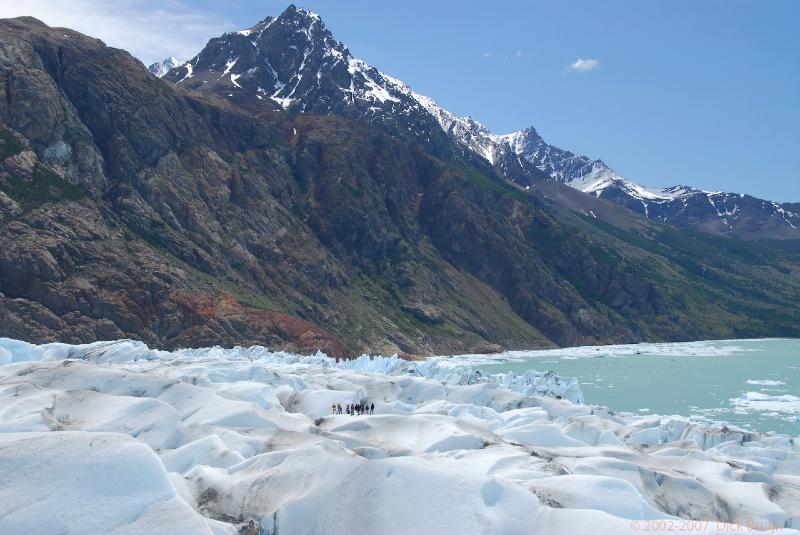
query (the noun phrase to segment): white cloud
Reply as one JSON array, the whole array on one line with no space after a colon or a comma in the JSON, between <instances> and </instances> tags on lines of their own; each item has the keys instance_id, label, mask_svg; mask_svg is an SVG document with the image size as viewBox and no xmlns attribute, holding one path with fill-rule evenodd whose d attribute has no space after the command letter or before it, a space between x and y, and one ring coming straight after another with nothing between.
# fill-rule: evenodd
<instances>
[{"instance_id":1,"label":"white cloud","mask_svg":"<svg viewBox=\"0 0 800 535\"><path fill-rule=\"evenodd\" d=\"M127 50L146 64L171 56L188 59L198 53L210 38L235 28L232 23L217 15L190 7L182 0L25 0L16 2L0 0L0 18L28 15L35 17L52 26L67 27L103 40L107 45Z\"/></svg>"},{"instance_id":2,"label":"white cloud","mask_svg":"<svg viewBox=\"0 0 800 535\"><path fill-rule=\"evenodd\" d=\"M517 50L515 53L515 57L519 58L523 57L523 52L521 50Z\"/></svg>"},{"instance_id":3,"label":"white cloud","mask_svg":"<svg viewBox=\"0 0 800 535\"><path fill-rule=\"evenodd\" d=\"M492 52L490 51L485 51L487 52L483 52L481 55L482 58L487 59L491 57L492 56Z\"/></svg>"},{"instance_id":4,"label":"white cloud","mask_svg":"<svg viewBox=\"0 0 800 535\"><path fill-rule=\"evenodd\" d=\"M600 61L597 59L586 59L578 58L575 62L567 66L567 70L575 72L584 72L591 71L597 69L600 65Z\"/></svg>"}]
</instances>

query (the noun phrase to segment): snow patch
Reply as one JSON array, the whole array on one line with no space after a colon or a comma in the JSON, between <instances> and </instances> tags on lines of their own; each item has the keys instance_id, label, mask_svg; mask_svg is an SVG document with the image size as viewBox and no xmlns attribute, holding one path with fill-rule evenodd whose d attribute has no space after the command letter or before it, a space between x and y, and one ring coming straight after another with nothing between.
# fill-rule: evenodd
<instances>
[{"instance_id":1,"label":"snow patch","mask_svg":"<svg viewBox=\"0 0 800 535\"><path fill-rule=\"evenodd\" d=\"M188 62L183 65L183 66L187 71L185 75L176 83L179 84L193 76L193 68L192 63Z\"/></svg>"}]
</instances>

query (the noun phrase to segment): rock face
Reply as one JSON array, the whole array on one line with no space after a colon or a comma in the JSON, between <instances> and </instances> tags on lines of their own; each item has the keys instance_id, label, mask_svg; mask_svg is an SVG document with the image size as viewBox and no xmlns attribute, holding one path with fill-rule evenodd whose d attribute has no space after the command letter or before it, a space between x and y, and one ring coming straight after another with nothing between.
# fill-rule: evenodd
<instances>
[{"instance_id":1,"label":"rock face","mask_svg":"<svg viewBox=\"0 0 800 535\"><path fill-rule=\"evenodd\" d=\"M433 129L438 120L407 119L420 130L401 134L388 123L363 121L363 101L314 100L320 106L344 105L336 114L296 113L294 100L284 109L252 86L265 84L271 73L248 70L242 58L228 66L209 56L191 77L175 68L161 81L128 54L70 30L50 28L33 18L0 20L0 335L41 342L133 338L161 347L263 344L306 352L320 348L336 356L370 352L422 354L593 343L799 334L797 253L674 231L606 202L547 181L526 192L497 176L488 163ZM398 104L373 87L377 75L340 50L341 58L308 55L308 64L340 61L336 71L351 78L354 95L372 95L376 117ZM293 59L267 55L244 40L241 50L271 64L280 83L314 93L316 85L288 77ZM270 18L248 33L230 34L230 39L274 39ZM286 39L327 39L320 21L308 35L299 24ZM226 79L242 86L240 94L222 87ZM298 92L280 90L275 99L291 99ZM292 8L281 17L312 16ZM220 83L218 90L194 91L198 88ZM321 87L336 74L319 76Z\"/></svg>"},{"instance_id":2,"label":"rock face","mask_svg":"<svg viewBox=\"0 0 800 535\"><path fill-rule=\"evenodd\" d=\"M800 239L800 204L781 204L734 193L710 192L688 187L650 188L638 184L618 174L601 161L578 155L546 143L533 127L502 135L495 134L471 117L458 117L440 106L432 99L414 92L404 83L353 57L346 47L332 36L318 15L290 5L279 17L268 17L251 28L212 39L198 55L164 75L165 79L184 87L213 93L237 101L258 99L258 105L318 114L335 114L362 119L417 144L437 156L459 153L476 165L491 168L510 181L523 187L530 187L543 180L557 181L584 192L624 206L642 215L663 222L712 234L740 238ZM161 71L162 63L150 67ZM443 138L455 142L449 146Z\"/></svg>"}]
</instances>

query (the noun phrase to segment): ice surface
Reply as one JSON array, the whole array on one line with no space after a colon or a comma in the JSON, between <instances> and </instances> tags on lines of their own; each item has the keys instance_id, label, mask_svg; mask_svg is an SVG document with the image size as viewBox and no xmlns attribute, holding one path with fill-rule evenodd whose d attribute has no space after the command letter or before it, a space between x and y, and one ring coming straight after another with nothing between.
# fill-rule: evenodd
<instances>
[{"instance_id":1,"label":"ice surface","mask_svg":"<svg viewBox=\"0 0 800 535\"><path fill-rule=\"evenodd\" d=\"M212 534L208 524L175 491L162 464L154 452L144 444L128 436L113 433L51 432L41 433L0 434L0 533L9 534L81 533L148 534L164 534L181 533Z\"/></svg>"},{"instance_id":2,"label":"ice surface","mask_svg":"<svg viewBox=\"0 0 800 535\"><path fill-rule=\"evenodd\" d=\"M210 348L165 352L129 340L74 346L63 344L34 345L0 338L0 533L523 533L540 534L673 532L692 519L692 533L745 532L751 527L796 534L800 509L800 444L790 437L753 433L677 417L618 415L604 408L583 405L577 384L551 374L485 375L459 364L464 359L435 359L412 363L393 357L368 357L338 362L321 354L303 356L255 348ZM331 404L365 400L375 404L374 416L331 415ZM795 403L785 397L751 393L742 402Z\"/></svg>"}]
</instances>

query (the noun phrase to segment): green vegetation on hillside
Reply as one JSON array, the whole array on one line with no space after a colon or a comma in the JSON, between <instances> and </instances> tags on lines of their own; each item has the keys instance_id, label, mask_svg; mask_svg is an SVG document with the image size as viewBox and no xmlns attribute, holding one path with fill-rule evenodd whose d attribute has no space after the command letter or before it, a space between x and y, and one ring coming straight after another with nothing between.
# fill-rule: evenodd
<instances>
[{"instance_id":1,"label":"green vegetation on hillside","mask_svg":"<svg viewBox=\"0 0 800 535\"><path fill-rule=\"evenodd\" d=\"M16 137L6 130L0 128L0 163L9 157L18 154L23 151L23 146Z\"/></svg>"},{"instance_id":2,"label":"green vegetation on hillside","mask_svg":"<svg viewBox=\"0 0 800 535\"><path fill-rule=\"evenodd\" d=\"M84 195L81 189L67 182L43 164L36 163L31 180L14 176L10 176L4 180L0 179L0 188L25 208L31 208L49 202L55 202L75 200L81 199Z\"/></svg>"}]
</instances>

